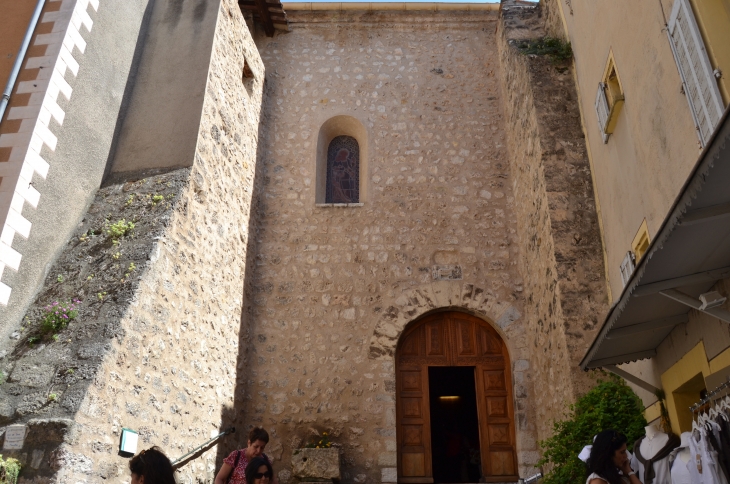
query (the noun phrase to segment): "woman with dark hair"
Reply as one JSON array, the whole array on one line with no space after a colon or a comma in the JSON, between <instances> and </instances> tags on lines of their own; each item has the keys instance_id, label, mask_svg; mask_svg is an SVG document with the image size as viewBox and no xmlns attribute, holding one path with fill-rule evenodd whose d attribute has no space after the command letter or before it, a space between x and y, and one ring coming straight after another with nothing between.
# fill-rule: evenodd
<instances>
[{"instance_id":1,"label":"woman with dark hair","mask_svg":"<svg viewBox=\"0 0 730 484\"><path fill-rule=\"evenodd\" d=\"M234 451L225 458L222 466L215 479L215 484L253 484L247 481L246 472L249 462L258 457L262 457L270 464L270 460L267 455L263 453L265 447L269 440L269 436L265 429L259 427L255 427L249 432L247 446L246 448ZM271 480L273 484L277 484L273 476Z\"/></svg>"},{"instance_id":2,"label":"woman with dark hair","mask_svg":"<svg viewBox=\"0 0 730 484\"><path fill-rule=\"evenodd\" d=\"M131 472L131 484L176 484L174 477L174 471L170 461L158 447L153 447L142 451L131 459L129 463L129 467Z\"/></svg>"},{"instance_id":3,"label":"woman with dark hair","mask_svg":"<svg viewBox=\"0 0 730 484\"><path fill-rule=\"evenodd\" d=\"M246 469L246 480L248 484L269 484L273 477L273 470L271 465L268 460L262 457L256 457L250 461Z\"/></svg>"},{"instance_id":4,"label":"woman with dark hair","mask_svg":"<svg viewBox=\"0 0 730 484\"><path fill-rule=\"evenodd\" d=\"M635 472L631 469L629 456L627 452L627 437L614 430L605 430L597 435L593 443L588 462L588 476L586 484L642 484Z\"/></svg>"}]
</instances>

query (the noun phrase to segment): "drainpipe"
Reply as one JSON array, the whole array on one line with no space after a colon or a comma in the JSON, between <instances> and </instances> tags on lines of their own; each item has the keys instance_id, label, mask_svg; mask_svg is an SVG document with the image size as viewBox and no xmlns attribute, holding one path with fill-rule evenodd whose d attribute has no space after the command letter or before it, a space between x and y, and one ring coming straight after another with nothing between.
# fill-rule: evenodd
<instances>
[{"instance_id":1,"label":"drainpipe","mask_svg":"<svg viewBox=\"0 0 730 484\"><path fill-rule=\"evenodd\" d=\"M9 77L8 82L3 93L0 102L0 123L2 121L19 73L21 67L38 21L46 0L38 0L35 10L29 24Z\"/></svg>"}]
</instances>

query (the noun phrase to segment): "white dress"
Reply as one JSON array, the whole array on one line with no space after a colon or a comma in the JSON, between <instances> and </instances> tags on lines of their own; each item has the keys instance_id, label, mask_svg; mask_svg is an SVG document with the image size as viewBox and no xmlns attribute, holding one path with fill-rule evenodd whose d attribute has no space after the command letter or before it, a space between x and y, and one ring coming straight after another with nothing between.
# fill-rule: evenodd
<instances>
[{"instance_id":1,"label":"white dress","mask_svg":"<svg viewBox=\"0 0 730 484\"><path fill-rule=\"evenodd\" d=\"M671 469L671 484L696 484L692 479L689 468L689 466L693 464L691 458L687 463L683 462L679 457L674 460Z\"/></svg>"},{"instance_id":2,"label":"white dress","mask_svg":"<svg viewBox=\"0 0 730 484\"><path fill-rule=\"evenodd\" d=\"M593 473L589 475L587 479L586 484L590 484L591 479L600 479L605 482L607 482L607 481L595 473ZM623 482L628 483L630 483L630 480L625 477L622 476L621 478Z\"/></svg>"},{"instance_id":3,"label":"white dress","mask_svg":"<svg viewBox=\"0 0 730 484\"><path fill-rule=\"evenodd\" d=\"M697 484L693 480L688 466L693 465L691 455L691 451L689 450L689 446L683 447L679 446L670 453L671 470L670 468L671 480L671 484ZM683 449L687 449L690 454L690 459L686 462L683 461L679 455Z\"/></svg>"}]
</instances>

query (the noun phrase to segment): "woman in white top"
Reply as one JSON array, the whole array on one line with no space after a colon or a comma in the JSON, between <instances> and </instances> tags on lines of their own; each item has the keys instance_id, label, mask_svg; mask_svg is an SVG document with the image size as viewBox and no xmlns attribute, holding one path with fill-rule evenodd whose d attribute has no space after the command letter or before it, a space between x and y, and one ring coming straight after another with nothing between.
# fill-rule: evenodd
<instances>
[{"instance_id":1,"label":"woman in white top","mask_svg":"<svg viewBox=\"0 0 730 484\"><path fill-rule=\"evenodd\" d=\"M614 430L605 430L597 435L594 441L588 461L588 476L586 484L642 484L632 469L627 451L627 437Z\"/></svg>"}]
</instances>

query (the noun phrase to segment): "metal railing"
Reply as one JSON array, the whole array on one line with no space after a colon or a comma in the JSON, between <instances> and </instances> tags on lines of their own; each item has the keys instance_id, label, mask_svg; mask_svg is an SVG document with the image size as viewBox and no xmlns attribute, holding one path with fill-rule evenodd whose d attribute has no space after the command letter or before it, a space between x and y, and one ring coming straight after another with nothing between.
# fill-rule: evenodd
<instances>
[{"instance_id":1,"label":"metal railing","mask_svg":"<svg viewBox=\"0 0 730 484\"><path fill-rule=\"evenodd\" d=\"M178 469L197 457L201 454L209 449L215 443L224 436L230 434L235 433L235 427L230 427L204 443L172 462L173 469ZM199 451L200 454L196 455Z\"/></svg>"},{"instance_id":2,"label":"metal railing","mask_svg":"<svg viewBox=\"0 0 730 484\"><path fill-rule=\"evenodd\" d=\"M521 479L517 482L520 484L534 484L538 482L543 476L542 472L537 474L528 478L522 479Z\"/></svg>"}]
</instances>

